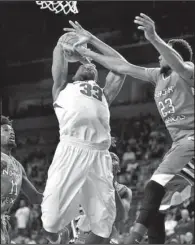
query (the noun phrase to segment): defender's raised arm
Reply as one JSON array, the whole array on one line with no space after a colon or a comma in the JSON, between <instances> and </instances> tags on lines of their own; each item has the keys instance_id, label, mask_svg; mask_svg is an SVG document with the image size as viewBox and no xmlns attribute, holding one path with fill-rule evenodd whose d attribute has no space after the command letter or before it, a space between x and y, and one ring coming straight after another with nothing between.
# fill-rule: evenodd
<instances>
[{"instance_id":1,"label":"defender's raised arm","mask_svg":"<svg viewBox=\"0 0 195 245\"><path fill-rule=\"evenodd\" d=\"M193 85L192 81L194 76L194 64L191 62L192 58L192 50L188 43L184 40L177 40L177 47L175 47L175 40L173 40L169 41L167 45L159 36L156 32L155 29L155 22L148 16L142 13L141 12L140 16L136 16L134 22L139 25L138 28L139 30L143 30L145 35L146 39L150 41L151 43L165 60L170 68L177 73L185 80L191 84L189 85ZM187 54L190 50L190 55L188 58L183 52L183 56L185 56L185 61L184 58L176 51L181 49L179 48L185 45L186 46L187 52Z\"/></svg>"}]
</instances>

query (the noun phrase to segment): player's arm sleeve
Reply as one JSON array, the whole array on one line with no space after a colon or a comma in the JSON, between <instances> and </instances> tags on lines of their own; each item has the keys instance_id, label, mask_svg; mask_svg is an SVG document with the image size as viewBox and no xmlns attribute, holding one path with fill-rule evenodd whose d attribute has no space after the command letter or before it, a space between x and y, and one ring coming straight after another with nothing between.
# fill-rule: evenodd
<instances>
[{"instance_id":1,"label":"player's arm sleeve","mask_svg":"<svg viewBox=\"0 0 195 245\"><path fill-rule=\"evenodd\" d=\"M38 192L37 190L29 180L24 169L22 165L21 164L22 172L22 185L21 189L22 191L32 204L41 204L43 196L42 193Z\"/></svg>"},{"instance_id":2,"label":"player's arm sleeve","mask_svg":"<svg viewBox=\"0 0 195 245\"><path fill-rule=\"evenodd\" d=\"M157 84L159 75L160 73L160 68L145 68L145 76L148 82L152 83L154 86Z\"/></svg>"},{"instance_id":3,"label":"player's arm sleeve","mask_svg":"<svg viewBox=\"0 0 195 245\"><path fill-rule=\"evenodd\" d=\"M192 79L193 76L194 78L194 65L190 62L184 62L182 58L179 53L175 50L169 45L167 44L157 35L155 39L151 41L152 44L163 57L171 68L173 70L177 73L185 80L189 83L191 83Z\"/></svg>"},{"instance_id":4,"label":"player's arm sleeve","mask_svg":"<svg viewBox=\"0 0 195 245\"><path fill-rule=\"evenodd\" d=\"M63 49L61 44L59 42L54 49L53 54L52 73L53 81L54 81L53 85L52 90L53 101L55 102L61 90L64 89L67 83L68 64L68 62L64 57Z\"/></svg>"}]
</instances>

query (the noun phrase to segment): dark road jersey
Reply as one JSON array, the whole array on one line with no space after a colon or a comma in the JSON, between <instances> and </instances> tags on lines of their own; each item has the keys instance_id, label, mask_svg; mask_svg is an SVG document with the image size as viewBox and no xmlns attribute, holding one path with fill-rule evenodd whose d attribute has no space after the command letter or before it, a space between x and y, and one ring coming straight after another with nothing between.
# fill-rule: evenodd
<instances>
[{"instance_id":1,"label":"dark road jersey","mask_svg":"<svg viewBox=\"0 0 195 245\"><path fill-rule=\"evenodd\" d=\"M13 205L20 191L22 182L22 169L19 162L13 157L11 157L3 153L1 153L1 213L7 212Z\"/></svg>"},{"instance_id":2,"label":"dark road jersey","mask_svg":"<svg viewBox=\"0 0 195 245\"><path fill-rule=\"evenodd\" d=\"M146 70L148 77L150 77L152 82L156 84L154 97L159 112L171 136L173 141L179 140L185 137L194 136L194 93L193 80L188 83L178 74L174 70L168 78L164 78L163 74L160 74L160 69L156 68L151 68ZM190 79L194 79L193 77Z\"/></svg>"}]
</instances>

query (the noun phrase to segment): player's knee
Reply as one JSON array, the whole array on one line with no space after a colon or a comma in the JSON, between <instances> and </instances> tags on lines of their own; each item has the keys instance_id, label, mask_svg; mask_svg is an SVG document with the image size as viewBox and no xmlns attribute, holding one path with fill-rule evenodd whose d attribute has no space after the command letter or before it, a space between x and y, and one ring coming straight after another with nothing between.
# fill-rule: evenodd
<instances>
[{"instance_id":1,"label":"player's knee","mask_svg":"<svg viewBox=\"0 0 195 245\"><path fill-rule=\"evenodd\" d=\"M148 208L152 208L156 206L160 206L161 201L165 194L165 188L163 186L156 182L152 180L150 180L147 184L145 188L143 204L146 205L148 204Z\"/></svg>"},{"instance_id":2,"label":"player's knee","mask_svg":"<svg viewBox=\"0 0 195 245\"><path fill-rule=\"evenodd\" d=\"M53 215L50 216L48 214L47 216L43 214L42 217L42 222L44 230L49 233L58 233L59 229L60 230L59 225L60 221L59 223L59 217L56 215L57 216Z\"/></svg>"}]
</instances>

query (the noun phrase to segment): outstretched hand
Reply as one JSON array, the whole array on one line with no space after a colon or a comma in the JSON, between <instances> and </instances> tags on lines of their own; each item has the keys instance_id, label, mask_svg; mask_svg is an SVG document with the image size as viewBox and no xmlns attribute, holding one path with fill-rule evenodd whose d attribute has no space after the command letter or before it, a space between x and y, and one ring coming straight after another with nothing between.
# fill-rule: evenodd
<instances>
[{"instance_id":1,"label":"outstretched hand","mask_svg":"<svg viewBox=\"0 0 195 245\"><path fill-rule=\"evenodd\" d=\"M140 16L136 16L134 22L135 23L139 25L138 28L140 30L144 31L144 34L147 40L151 41L154 40L154 39L157 34L155 28L155 22L148 16L142 13L141 12Z\"/></svg>"},{"instance_id":2,"label":"outstretched hand","mask_svg":"<svg viewBox=\"0 0 195 245\"><path fill-rule=\"evenodd\" d=\"M74 28L65 28L63 29L64 31L73 32L77 33L80 37L80 39L76 44L75 42L74 47L76 47L80 45L83 45L85 43L91 42L90 41L93 35L89 32L84 29L76 20L75 23L71 21L69 21L70 25Z\"/></svg>"},{"instance_id":3,"label":"outstretched hand","mask_svg":"<svg viewBox=\"0 0 195 245\"><path fill-rule=\"evenodd\" d=\"M70 56L74 55L74 56L76 55L79 61L83 64L87 64L91 63L91 62L90 58L89 58L82 54L83 53L84 53L84 51L79 52L77 51L82 50L82 46L81 48L78 48L78 50L73 48L74 47L70 45L65 43L59 42L58 41L58 45L61 45L62 48L65 56ZM84 49L86 49L85 47ZM86 52L85 50L85 54Z\"/></svg>"}]
</instances>

